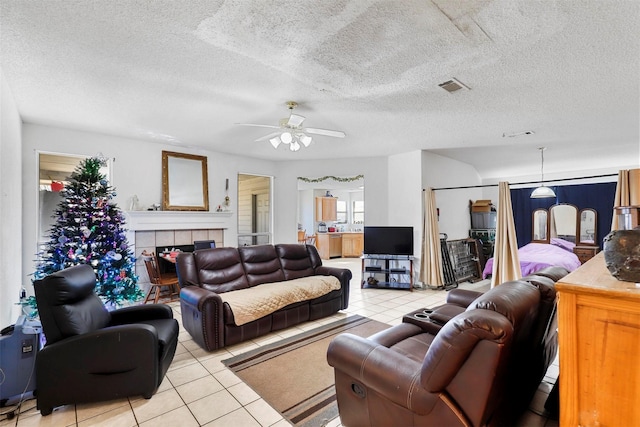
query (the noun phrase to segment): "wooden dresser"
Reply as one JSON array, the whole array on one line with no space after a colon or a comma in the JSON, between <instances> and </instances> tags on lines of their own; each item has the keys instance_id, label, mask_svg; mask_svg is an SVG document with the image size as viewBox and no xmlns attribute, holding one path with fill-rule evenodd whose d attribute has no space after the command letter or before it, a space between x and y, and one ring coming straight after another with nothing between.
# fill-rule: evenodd
<instances>
[{"instance_id":1,"label":"wooden dresser","mask_svg":"<svg viewBox=\"0 0 640 427\"><path fill-rule=\"evenodd\" d=\"M640 406L637 401L640 390L640 287L634 283L619 281L610 274L604 263L604 255L602 251L555 285L559 293L558 318L560 364L560 426L640 426Z\"/></svg>"}]
</instances>

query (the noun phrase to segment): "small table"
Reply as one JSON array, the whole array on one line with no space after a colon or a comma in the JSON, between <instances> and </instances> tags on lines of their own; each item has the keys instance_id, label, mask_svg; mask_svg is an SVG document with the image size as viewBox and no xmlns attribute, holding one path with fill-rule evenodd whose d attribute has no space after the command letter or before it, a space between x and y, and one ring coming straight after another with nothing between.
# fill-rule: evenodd
<instances>
[{"instance_id":1,"label":"small table","mask_svg":"<svg viewBox=\"0 0 640 427\"><path fill-rule=\"evenodd\" d=\"M168 262L175 264L177 256L173 256L173 257L169 254L162 254L161 253L160 258Z\"/></svg>"}]
</instances>

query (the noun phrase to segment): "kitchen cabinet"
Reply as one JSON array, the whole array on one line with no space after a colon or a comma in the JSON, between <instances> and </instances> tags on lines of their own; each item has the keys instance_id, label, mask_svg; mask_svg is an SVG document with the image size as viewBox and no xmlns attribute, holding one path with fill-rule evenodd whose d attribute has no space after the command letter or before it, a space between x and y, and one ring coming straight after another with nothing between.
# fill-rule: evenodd
<instances>
[{"instance_id":1,"label":"kitchen cabinet","mask_svg":"<svg viewBox=\"0 0 640 427\"><path fill-rule=\"evenodd\" d=\"M316 221L337 221L337 198L333 197L316 197Z\"/></svg>"},{"instance_id":2,"label":"kitchen cabinet","mask_svg":"<svg viewBox=\"0 0 640 427\"><path fill-rule=\"evenodd\" d=\"M342 233L342 257L359 257L362 255L364 247L364 242L363 233Z\"/></svg>"},{"instance_id":3,"label":"kitchen cabinet","mask_svg":"<svg viewBox=\"0 0 640 427\"><path fill-rule=\"evenodd\" d=\"M640 386L640 365L637 360L640 348L640 289L636 284L615 279L606 268L603 252L594 256L579 268L557 282L558 300L559 365L560 426L640 426L640 407L637 403L637 391Z\"/></svg>"}]
</instances>

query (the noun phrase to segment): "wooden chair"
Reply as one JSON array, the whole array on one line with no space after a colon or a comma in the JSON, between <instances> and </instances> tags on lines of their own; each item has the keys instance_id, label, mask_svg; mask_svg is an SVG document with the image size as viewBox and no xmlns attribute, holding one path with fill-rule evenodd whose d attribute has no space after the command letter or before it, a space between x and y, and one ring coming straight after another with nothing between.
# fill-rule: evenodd
<instances>
[{"instance_id":1,"label":"wooden chair","mask_svg":"<svg viewBox=\"0 0 640 427\"><path fill-rule=\"evenodd\" d=\"M306 244L310 245L315 246L316 239L316 235L315 234L313 235L306 235L305 240Z\"/></svg>"},{"instance_id":2,"label":"wooden chair","mask_svg":"<svg viewBox=\"0 0 640 427\"><path fill-rule=\"evenodd\" d=\"M156 255L153 253L144 255L144 261L150 280L150 286L149 291L144 302L146 304L154 294L154 303L158 303L159 300L164 287L167 288L163 290L168 294L170 301L173 301L179 299L179 285L177 275L174 273L161 273Z\"/></svg>"},{"instance_id":3,"label":"wooden chair","mask_svg":"<svg viewBox=\"0 0 640 427\"><path fill-rule=\"evenodd\" d=\"M306 231L304 230L298 230L298 243L303 244L307 242L306 235Z\"/></svg>"}]
</instances>

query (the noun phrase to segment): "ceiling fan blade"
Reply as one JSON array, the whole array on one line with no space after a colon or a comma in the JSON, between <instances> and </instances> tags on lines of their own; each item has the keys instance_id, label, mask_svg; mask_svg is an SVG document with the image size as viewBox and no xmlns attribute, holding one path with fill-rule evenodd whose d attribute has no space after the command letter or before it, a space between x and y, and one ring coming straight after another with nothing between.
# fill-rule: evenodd
<instances>
[{"instance_id":1,"label":"ceiling fan blade","mask_svg":"<svg viewBox=\"0 0 640 427\"><path fill-rule=\"evenodd\" d=\"M257 124L243 123L234 123L237 125L245 126L260 127L278 129L280 129L280 126L268 125Z\"/></svg>"},{"instance_id":2,"label":"ceiling fan blade","mask_svg":"<svg viewBox=\"0 0 640 427\"><path fill-rule=\"evenodd\" d=\"M323 129L309 128L305 128L304 131L313 134L328 136L335 137L343 138L347 135L344 132L340 131L331 130Z\"/></svg>"},{"instance_id":3,"label":"ceiling fan blade","mask_svg":"<svg viewBox=\"0 0 640 427\"><path fill-rule=\"evenodd\" d=\"M301 126L306 117L298 115L292 113L289 118L287 125L293 127L297 127Z\"/></svg>"},{"instance_id":4,"label":"ceiling fan blade","mask_svg":"<svg viewBox=\"0 0 640 427\"><path fill-rule=\"evenodd\" d=\"M274 132L259 138L254 141L256 142L260 142L271 138L277 136L281 134L281 132Z\"/></svg>"}]
</instances>

